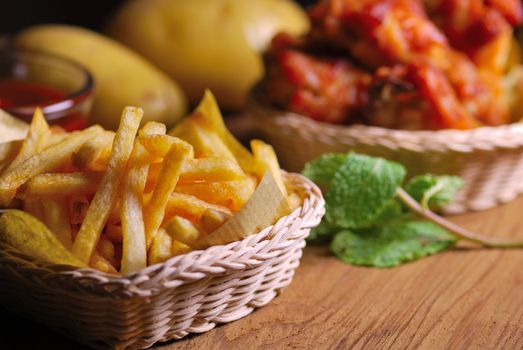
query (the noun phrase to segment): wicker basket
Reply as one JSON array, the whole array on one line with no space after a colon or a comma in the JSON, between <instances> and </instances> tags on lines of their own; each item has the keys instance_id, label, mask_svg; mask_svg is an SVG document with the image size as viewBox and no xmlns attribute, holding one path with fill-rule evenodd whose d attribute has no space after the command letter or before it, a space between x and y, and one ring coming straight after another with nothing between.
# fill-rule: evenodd
<instances>
[{"instance_id":1,"label":"wicker basket","mask_svg":"<svg viewBox=\"0 0 523 350\"><path fill-rule=\"evenodd\" d=\"M206 332L219 323L227 323L248 315L256 308L266 305L285 287L290 283L297 267L310 229L318 224L324 212L324 202L320 190L311 182L298 174L288 174L287 178L305 197L303 205L271 226L240 241L223 246L216 246L173 258L164 263L151 266L135 274L124 277L111 276L92 269L71 270L67 267L55 265L42 265L4 245L0 245L0 301L7 308L41 322L78 341L96 348L146 348L157 342L183 338L186 334Z\"/></svg>"},{"instance_id":2,"label":"wicker basket","mask_svg":"<svg viewBox=\"0 0 523 350\"><path fill-rule=\"evenodd\" d=\"M458 193L453 204L445 208L445 213L460 213L472 210L483 210L511 200L523 191L523 123L518 123L496 127L484 127L468 131L453 130L431 131L403 131L361 125L343 126L322 123L294 113L280 111L252 102L250 112L258 130L276 150L284 168L291 171L300 171L306 162L326 152L345 152L349 150L398 161L407 166L410 176L426 173L459 175L465 179L465 185Z\"/></svg>"}]
</instances>

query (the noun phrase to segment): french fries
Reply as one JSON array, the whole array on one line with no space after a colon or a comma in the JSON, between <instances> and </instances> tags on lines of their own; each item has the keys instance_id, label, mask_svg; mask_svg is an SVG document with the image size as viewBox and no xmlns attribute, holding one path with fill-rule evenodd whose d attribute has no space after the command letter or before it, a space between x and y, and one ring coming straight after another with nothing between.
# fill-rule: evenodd
<instances>
[{"instance_id":1,"label":"french fries","mask_svg":"<svg viewBox=\"0 0 523 350\"><path fill-rule=\"evenodd\" d=\"M43 212L44 218L44 222L51 231L55 233L56 236L59 240L66 248L71 249L72 245L72 235L67 203L64 198L54 198L50 197L42 201Z\"/></svg>"},{"instance_id":2,"label":"french fries","mask_svg":"<svg viewBox=\"0 0 523 350\"><path fill-rule=\"evenodd\" d=\"M168 201L170 193L174 191L180 175L183 164L189 159L192 154L192 147L186 143L182 141L173 144L163 160L163 165L151 198L149 202L144 209L144 222L147 247L150 247L155 236L163 220L165 212L166 205Z\"/></svg>"},{"instance_id":3,"label":"french fries","mask_svg":"<svg viewBox=\"0 0 523 350\"><path fill-rule=\"evenodd\" d=\"M111 152L115 134L109 131L105 131L97 137L86 142L73 157L72 163L76 168L93 170L102 170L106 168Z\"/></svg>"},{"instance_id":4,"label":"french fries","mask_svg":"<svg viewBox=\"0 0 523 350\"><path fill-rule=\"evenodd\" d=\"M179 126L169 133L176 136L184 131L188 130L187 124L192 123L199 125L219 137L238 162L243 170L252 173L256 171L256 164L251 153L231 134L224 124L222 116L217 103L213 95L210 90L206 90L203 98L199 105L193 113L190 118L186 118Z\"/></svg>"},{"instance_id":5,"label":"french fries","mask_svg":"<svg viewBox=\"0 0 523 350\"><path fill-rule=\"evenodd\" d=\"M284 195L287 196L287 192L280 169L279 163L275 152L273 147L259 140L252 140L250 144L255 159L258 164L257 170L263 171L258 173L259 178L263 177L263 173L265 170L270 172L273 177Z\"/></svg>"},{"instance_id":6,"label":"french fries","mask_svg":"<svg viewBox=\"0 0 523 350\"><path fill-rule=\"evenodd\" d=\"M200 126L194 121L189 119L178 131L172 132L173 135L193 145L196 157L208 157L212 156L229 159L236 161L235 157L222 141L216 133L209 132Z\"/></svg>"},{"instance_id":7,"label":"french fries","mask_svg":"<svg viewBox=\"0 0 523 350\"><path fill-rule=\"evenodd\" d=\"M23 143L23 140L14 140L3 143L0 143L0 174L15 158L19 152L21 147Z\"/></svg>"},{"instance_id":8,"label":"french fries","mask_svg":"<svg viewBox=\"0 0 523 350\"><path fill-rule=\"evenodd\" d=\"M176 192L173 192L170 196L165 209L165 217L169 218L173 216L180 216L196 222L198 222L205 211L209 209L214 209L222 211L232 215L232 211L226 207L213 204L205 201L195 196Z\"/></svg>"},{"instance_id":9,"label":"french fries","mask_svg":"<svg viewBox=\"0 0 523 350\"><path fill-rule=\"evenodd\" d=\"M13 168L44 148L47 142L47 139L50 133L49 127L40 108L36 108L31 124L30 124L27 137L23 141L20 151L7 168L6 171Z\"/></svg>"},{"instance_id":10,"label":"french fries","mask_svg":"<svg viewBox=\"0 0 523 350\"><path fill-rule=\"evenodd\" d=\"M62 251L68 252L78 267L86 265L109 274L132 274L150 265L163 262L174 256L183 254L215 244L225 244L245 237L270 224L289 211L289 203L294 207L300 204L301 198L285 187L276 156L272 147L260 141L251 142L253 155L235 139L225 126L213 96L208 91L199 107L178 126L167 135L165 124L149 121L139 130L142 113L140 109L128 107L124 110L119 128L116 133L94 126L83 131L69 133L57 128L48 126L40 111L36 112L23 140L11 140L0 145L0 207L16 206L20 201L24 210L46 225ZM40 254L47 257L54 254Z\"/></svg>"},{"instance_id":11,"label":"french fries","mask_svg":"<svg viewBox=\"0 0 523 350\"><path fill-rule=\"evenodd\" d=\"M179 183L204 182L214 182L238 180L245 178L245 174L236 162L226 158L210 157L209 158L191 159L184 163L180 175ZM151 166L149 173L150 178L153 182L157 181L159 173L161 169L161 163L156 163Z\"/></svg>"},{"instance_id":12,"label":"french fries","mask_svg":"<svg viewBox=\"0 0 523 350\"><path fill-rule=\"evenodd\" d=\"M192 249L190 246L179 241L173 239L172 241L171 250L171 256L183 255L191 251Z\"/></svg>"},{"instance_id":13,"label":"french fries","mask_svg":"<svg viewBox=\"0 0 523 350\"><path fill-rule=\"evenodd\" d=\"M132 150L134 141L143 113L141 109L130 107L126 107L123 112L119 128L115 135L113 147L106 171L103 177L99 188L90 204L85 218L78 233L72 248L72 252L80 261L88 263L109 215L110 210L116 201L121 181L125 172L125 169Z\"/></svg>"},{"instance_id":14,"label":"french fries","mask_svg":"<svg viewBox=\"0 0 523 350\"><path fill-rule=\"evenodd\" d=\"M30 157L17 166L10 169L5 169L0 176L0 206L8 206L16 194L16 192L23 184L36 175L52 171L70 161L72 154L76 152L82 145L90 139L97 136L102 130L99 126L94 126L79 132L72 133L69 137L58 143Z\"/></svg>"},{"instance_id":15,"label":"french fries","mask_svg":"<svg viewBox=\"0 0 523 350\"><path fill-rule=\"evenodd\" d=\"M77 194L94 194L98 188L103 176L103 172L93 172L91 173L46 173L35 176L27 182L23 191L22 196L28 197L33 196L67 196Z\"/></svg>"},{"instance_id":16,"label":"french fries","mask_svg":"<svg viewBox=\"0 0 523 350\"><path fill-rule=\"evenodd\" d=\"M121 228L123 247L122 245L123 252L121 264L121 273L126 274L140 270L147 265L147 248L145 230L143 216L143 194L147 179L149 167L153 160L153 155L148 152L140 142L135 143L130 159L126 176L124 180L124 185L120 215L122 224ZM156 134L165 134L166 129L160 125L149 123L144 126L140 139Z\"/></svg>"},{"instance_id":17,"label":"french fries","mask_svg":"<svg viewBox=\"0 0 523 350\"><path fill-rule=\"evenodd\" d=\"M255 185L250 179L242 179L242 180L206 183L197 182L197 183L179 184L174 191L181 193L195 196L203 200L213 204L223 206L228 208L234 212L238 211L250 197L254 191Z\"/></svg>"},{"instance_id":18,"label":"french fries","mask_svg":"<svg viewBox=\"0 0 523 350\"><path fill-rule=\"evenodd\" d=\"M150 250L149 261L150 265L156 264L164 261L172 257L172 239L168 233L164 229L160 229L155 235L152 239L152 245Z\"/></svg>"},{"instance_id":19,"label":"french fries","mask_svg":"<svg viewBox=\"0 0 523 350\"><path fill-rule=\"evenodd\" d=\"M195 241L197 240L200 235L200 231L198 227L191 221L180 216L174 216L165 228L166 232L176 241L189 246Z\"/></svg>"}]
</instances>

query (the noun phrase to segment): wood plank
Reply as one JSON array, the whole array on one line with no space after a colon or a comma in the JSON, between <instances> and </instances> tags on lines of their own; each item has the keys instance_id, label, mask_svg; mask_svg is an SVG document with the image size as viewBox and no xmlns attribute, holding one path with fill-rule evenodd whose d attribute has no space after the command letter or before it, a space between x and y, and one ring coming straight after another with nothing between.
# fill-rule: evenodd
<instances>
[{"instance_id":1,"label":"wood plank","mask_svg":"<svg viewBox=\"0 0 523 350\"><path fill-rule=\"evenodd\" d=\"M456 349L466 348L477 349L523 349L523 250L494 250L459 248L392 269L384 270L349 266L330 256L326 247L308 246L300 267L291 286L280 296L267 306L240 320L217 328L206 333L155 347L159 350L192 349L251 348L270 349L307 348L324 349L339 348ZM453 217L452 220L468 228L499 236L523 237L523 196L515 201L492 210ZM52 349L71 348L76 345L29 321L12 320L12 315L1 313L0 323L10 322L3 330L0 344L26 348L47 343Z\"/></svg>"},{"instance_id":2,"label":"wood plank","mask_svg":"<svg viewBox=\"0 0 523 350\"><path fill-rule=\"evenodd\" d=\"M364 349L390 348L405 349L492 348L523 349L523 251L514 250L456 249L393 269L383 270L349 266L331 257L325 247L307 247L301 266L291 286L270 305L235 323L222 326L205 334L171 344L161 349L276 348L315 348L319 349L342 348ZM516 201L493 210L454 217L453 220L469 228L499 236L523 236L523 197Z\"/></svg>"}]
</instances>

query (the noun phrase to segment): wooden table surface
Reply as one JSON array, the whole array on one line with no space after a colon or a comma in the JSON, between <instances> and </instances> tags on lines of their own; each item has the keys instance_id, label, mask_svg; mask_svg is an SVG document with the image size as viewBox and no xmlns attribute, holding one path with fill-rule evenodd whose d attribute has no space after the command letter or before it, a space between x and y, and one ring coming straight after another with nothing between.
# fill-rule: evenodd
<instances>
[{"instance_id":1,"label":"wooden table surface","mask_svg":"<svg viewBox=\"0 0 523 350\"><path fill-rule=\"evenodd\" d=\"M487 250L461 247L396 268L384 270L349 266L330 256L326 247L310 246L305 249L301 265L292 284L269 305L238 321L219 327L204 334L191 336L184 340L172 342L156 348L162 350L189 349L286 349L302 348L329 349L335 348L376 349L390 348L397 349L523 349L523 250ZM76 349L81 347L40 326L3 312L0 317L2 325L0 347L8 349L28 349L45 347L52 349ZM511 203L488 211L456 216L451 219L468 228L499 236L523 237L523 196Z\"/></svg>"}]
</instances>

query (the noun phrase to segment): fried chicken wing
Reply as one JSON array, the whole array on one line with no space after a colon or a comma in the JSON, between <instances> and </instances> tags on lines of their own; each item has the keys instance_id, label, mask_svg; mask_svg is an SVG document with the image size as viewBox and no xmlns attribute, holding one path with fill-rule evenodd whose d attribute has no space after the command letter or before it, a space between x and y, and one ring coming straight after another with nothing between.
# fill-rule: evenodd
<instances>
[{"instance_id":1,"label":"fried chicken wing","mask_svg":"<svg viewBox=\"0 0 523 350\"><path fill-rule=\"evenodd\" d=\"M410 130L416 130L425 129L432 130L448 128L469 129L478 126L477 122L463 106L442 70L436 67L426 64L412 64L410 65L399 65L392 67L380 67L374 76L370 91L370 102L367 117L370 124L391 128L398 128Z\"/></svg>"},{"instance_id":2,"label":"fried chicken wing","mask_svg":"<svg viewBox=\"0 0 523 350\"><path fill-rule=\"evenodd\" d=\"M481 68L500 74L504 72L509 55L513 30L513 26L521 24L523 20L523 6L520 0L426 0L425 2L431 18L443 31L453 47L465 53Z\"/></svg>"},{"instance_id":3,"label":"fried chicken wing","mask_svg":"<svg viewBox=\"0 0 523 350\"><path fill-rule=\"evenodd\" d=\"M438 67L445 64L445 55L448 45L445 37L435 25L428 20L421 2L417 0L332 0L321 2L309 11L313 26L312 35L320 36L330 41L333 45L342 47L352 56L362 64L371 68L403 62L409 62L421 60L428 60L432 62L439 62Z\"/></svg>"},{"instance_id":4,"label":"fried chicken wing","mask_svg":"<svg viewBox=\"0 0 523 350\"><path fill-rule=\"evenodd\" d=\"M287 45L291 51L280 50L267 79L272 100L285 107L313 118L337 123L358 121L361 112L369 123L387 127L413 129L468 128L484 125L498 125L509 121L509 105L502 88L502 75L508 59L512 35L512 24L521 22L521 4L513 1L488 0L366 0L323 0L308 11L312 24L311 32L297 45ZM322 58L322 52L336 53L336 58ZM424 5L429 9L430 18L426 11ZM372 84L367 83L372 75Z\"/></svg>"},{"instance_id":5,"label":"fried chicken wing","mask_svg":"<svg viewBox=\"0 0 523 350\"><path fill-rule=\"evenodd\" d=\"M340 124L357 120L361 116L361 112L367 101L367 91L370 80L370 75L356 68L345 59L317 58L292 48L282 48L273 53L276 63L269 66L266 88L266 95L272 102L291 111L303 114L317 120Z\"/></svg>"}]
</instances>

